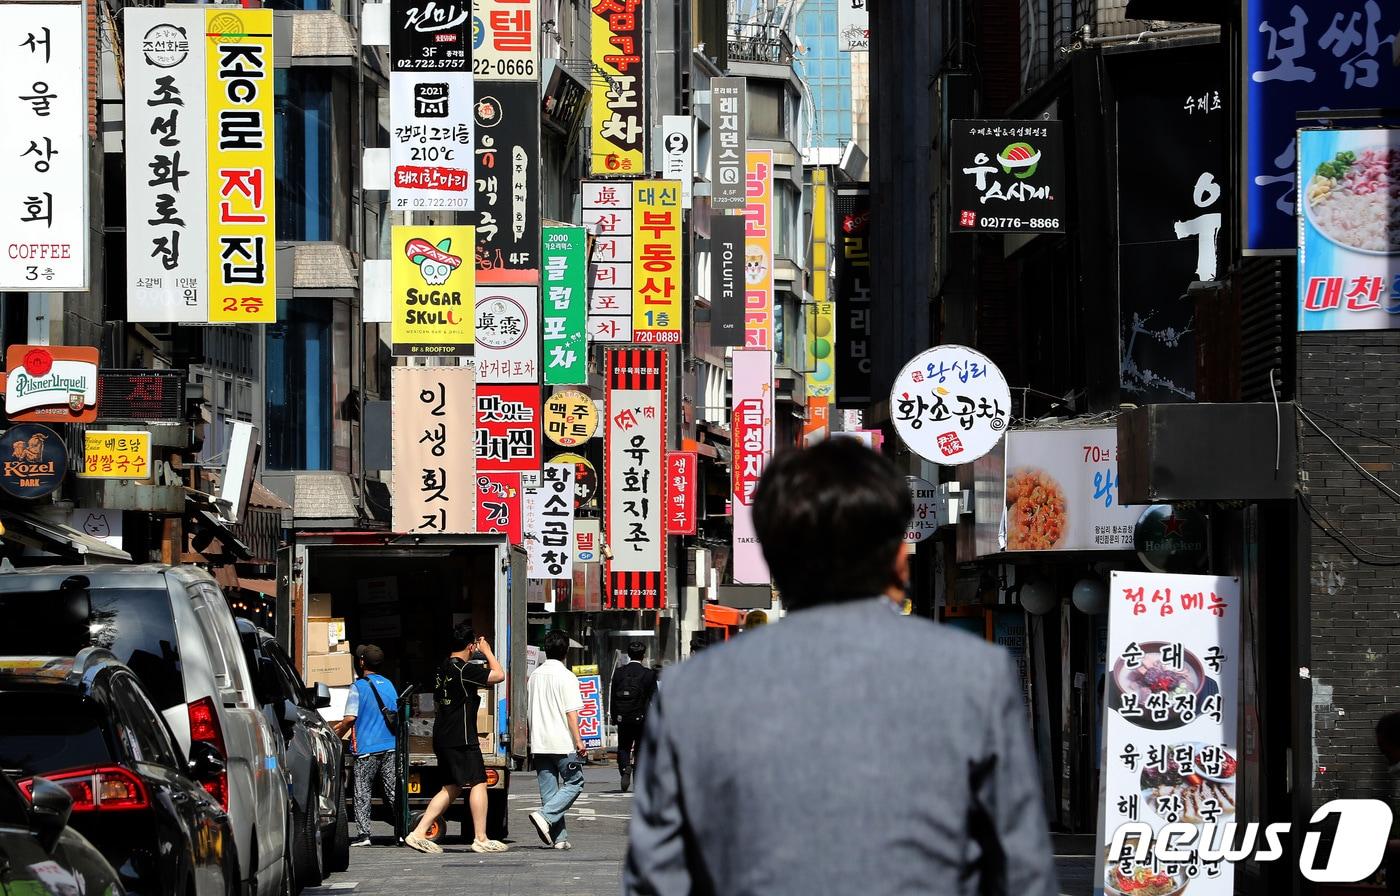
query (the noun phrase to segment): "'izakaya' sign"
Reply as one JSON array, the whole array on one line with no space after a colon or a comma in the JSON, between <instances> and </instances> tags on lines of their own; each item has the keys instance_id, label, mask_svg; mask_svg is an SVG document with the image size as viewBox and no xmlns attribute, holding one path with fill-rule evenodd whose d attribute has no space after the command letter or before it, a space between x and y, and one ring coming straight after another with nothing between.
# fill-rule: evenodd
<instances>
[{"instance_id":1,"label":"'izakaya' sign","mask_svg":"<svg viewBox=\"0 0 1400 896\"><path fill-rule=\"evenodd\" d=\"M1061 122L1052 120L956 120L951 123L951 164L953 232L1063 232L1066 228L1065 182Z\"/></svg>"}]
</instances>

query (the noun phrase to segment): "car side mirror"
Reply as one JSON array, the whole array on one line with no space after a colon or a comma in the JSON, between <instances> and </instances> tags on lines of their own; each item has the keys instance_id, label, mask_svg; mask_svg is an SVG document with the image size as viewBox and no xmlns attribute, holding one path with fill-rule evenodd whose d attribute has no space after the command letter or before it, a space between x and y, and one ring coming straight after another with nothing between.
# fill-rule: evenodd
<instances>
[{"instance_id":1,"label":"car side mirror","mask_svg":"<svg viewBox=\"0 0 1400 896\"><path fill-rule=\"evenodd\" d=\"M332 696L329 687L323 682L318 682L311 691L311 701L314 708L318 709L329 708L332 704Z\"/></svg>"},{"instance_id":2,"label":"car side mirror","mask_svg":"<svg viewBox=\"0 0 1400 896\"><path fill-rule=\"evenodd\" d=\"M32 826L45 852L52 852L62 832L68 823L72 808L72 797L64 788L42 777L35 777L33 783L30 816Z\"/></svg>"},{"instance_id":3,"label":"car side mirror","mask_svg":"<svg viewBox=\"0 0 1400 896\"><path fill-rule=\"evenodd\" d=\"M191 744L188 768L190 776L197 782L202 784L211 782L219 778L226 770L226 762L216 746L208 742L196 741Z\"/></svg>"}]
</instances>

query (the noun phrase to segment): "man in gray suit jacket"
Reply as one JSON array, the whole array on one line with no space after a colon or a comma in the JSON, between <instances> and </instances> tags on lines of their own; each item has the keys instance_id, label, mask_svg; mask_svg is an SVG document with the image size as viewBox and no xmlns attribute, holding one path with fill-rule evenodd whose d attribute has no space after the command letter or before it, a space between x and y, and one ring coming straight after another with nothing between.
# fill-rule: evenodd
<instances>
[{"instance_id":1,"label":"man in gray suit jacket","mask_svg":"<svg viewBox=\"0 0 1400 896\"><path fill-rule=\"evenodd\" d=\"M902 539L913 510L906 483L889 462L852 439L832 439L808 449L780 454L768 465L755 496L754 522L771 573L792 615L675 666L653 702L640 755L622 892L639 896L783 896L1006 893L1029 896L1058 893L1028 725L1012 662L1004 650L926 620L902 615L897 604L907 587L908 549Z\"/></svg>"}]
</instances>

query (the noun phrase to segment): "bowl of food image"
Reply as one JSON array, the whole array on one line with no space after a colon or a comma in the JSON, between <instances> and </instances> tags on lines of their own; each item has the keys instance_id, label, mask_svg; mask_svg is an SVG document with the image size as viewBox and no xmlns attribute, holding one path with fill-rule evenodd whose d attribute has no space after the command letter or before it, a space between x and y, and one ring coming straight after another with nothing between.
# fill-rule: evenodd
<instances>
[{"instance_id":1,"label":"bowl of food image","mask_svg":"<svg viewBox=\"0 0 1400 896\"><path fill-rule=\"evenodd\" d=\"M1054 478L1044 471L1036 468L1018 468L1008 472L1006 490L1007 520L1007 549L1013 551L1028 551L1051 550L1059 546L1066 536L1069 524L1068 507L1064 490Z\"/></svg>"},{"instance_id":2,"label":"bowl of food image","mask_svg":"<svg viewBox=\"0 0 1400 896\"><path fill-rule=\"evenodd\" d=\"M1214 820L1220 822L1235 813L1235 785L1233 777L1225 781L1205 777L1192 761L1184 765L1178 763L1175 748L1169 748L1164 767L1149 764L1143 768L1140 778L1141 798L1144 809L1165 818L1167 813L1159 810L1159 801L1177 799L1168 805L1175 805L1179 820L1191 824L1203 824L1207 820L1204 813L1213 805L1215 809ZM1187 744L1195 757L1205 744Z\"/></svg>"},{"instance_id":3,"label":"bowl of food image","mask_svg":"<svg viewBox=\"0 0 1400 896\"><path fill-rule=\"evenodd\" d=\"M1139 727L1159 729L1176 727L1190 720L1182 718L1176 703L1178 696L1194 695L1194 704L1198 712L1202 701L1215 686L1200 659L1191 651L1183 649L1179 667L1165 663L1160 652L1172 645L1163 641L1145 641L1138 644L1142 654L1137 666L1129 666L1123 656L1117 659L1113 667L1112 680L1116 691L1111 708L1121 710L1122 695L1135 695L1142 715L1123 717ZM1153 719L1148 701L1163 693L1167 701L1168 717L1160 722Z\"/></svg>"},{"instance_id":4,"label":"bowl of food image","mask_svg":"<svg viewBox=\"0 0 1400 896\"><path fill-rule=\"evenodd\" d=\"M1196 773L1205 781L1223 785L1235 785L1238 763L1236 757L1223 747L1219 748L1222 758L1218 773L1214 774L1207 770L1205 766L1214 764L1206 761L1204 752L1207 748L1205 744L1197 745L1197 751L1193 757Z\"/></svg>"},{"instance_id":5,"label":"bowl of food image","mask_svg":"<svg viewBox=\"0 0 1400 896\"><path fill-rule=\"evenodd\" d=\"M1382 146L1338 152L1330 159L1318 165L1304 185L1306 215L1309 221L1319 234L1334 244L1348 250L1370 255L1386 256L1400 254L1400 146Z\"/></svg>"},{"instance_id":6,"label":"bowl of food image","mask_svg":"<svg viewBox=\"0 0 1400 896\"><path fill-rule=\"evenodd\" d=\"M1174 873L1169 874L1146 863L1141 864L1131 860L1126 863L1116 862L1112 855L1106 855L1104 887L1106 896L1179 896L1188 886L1190 879L1183 866Z\"/></svg>"}]
</instances>

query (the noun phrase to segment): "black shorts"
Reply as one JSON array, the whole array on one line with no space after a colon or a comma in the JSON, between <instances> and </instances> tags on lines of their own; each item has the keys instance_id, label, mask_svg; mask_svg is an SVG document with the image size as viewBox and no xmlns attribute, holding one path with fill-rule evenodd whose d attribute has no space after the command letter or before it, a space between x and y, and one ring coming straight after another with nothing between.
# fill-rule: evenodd
<instances>
[{"instance_id":1,"label":"black shorts","mask_svg":"<svg viewBox=\"0 0 1400 896\"><path fill-rule=\"evenodd\" d=\"M475 744L455 746L435 746L435 752L444 783L469 787L486 782L487 778L483 758L479 748Z\"/></svg>"}]
</instances>

